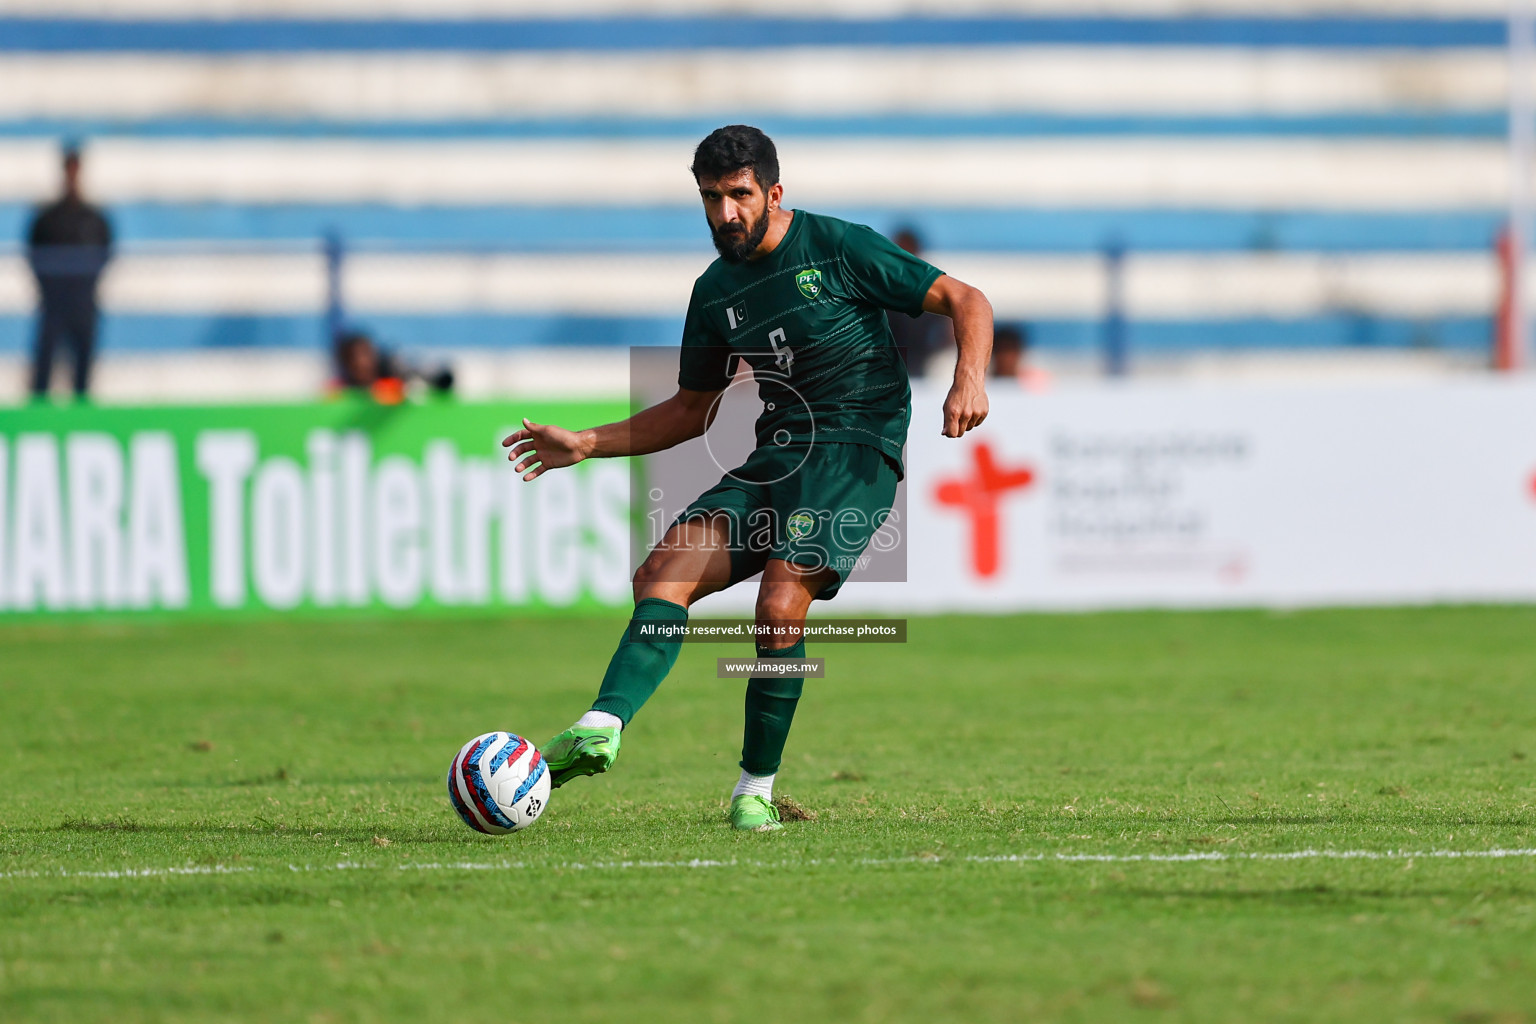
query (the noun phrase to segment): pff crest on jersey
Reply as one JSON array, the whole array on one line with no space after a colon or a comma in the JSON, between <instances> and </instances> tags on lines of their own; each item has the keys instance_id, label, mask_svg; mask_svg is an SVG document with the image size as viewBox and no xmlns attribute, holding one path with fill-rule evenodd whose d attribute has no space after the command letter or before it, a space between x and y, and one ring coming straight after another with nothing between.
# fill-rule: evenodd
<instances>
[{"instance_id":1,"label":"pff crest on jersey","mask_svg":"<svg viewBox=\"0 0 1536 1024\"><path fill-rule=\"evenodd\" d=\"M822 290L822 276L820 270L814 268L801 271L796 275L795 281L799 290L807 299L816 299Z\"/></svg>"}]
</instances>

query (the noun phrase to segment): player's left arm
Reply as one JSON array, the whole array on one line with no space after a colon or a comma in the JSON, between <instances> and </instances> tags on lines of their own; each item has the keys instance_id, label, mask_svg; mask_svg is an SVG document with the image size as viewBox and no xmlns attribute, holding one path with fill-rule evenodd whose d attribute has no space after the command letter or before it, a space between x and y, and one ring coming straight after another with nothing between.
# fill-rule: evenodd
<instances>
[{"instance_id":1,"label":"player's left arm","mask_svg":"<svg viewBox=\"0 0 1536 1024\"><path fill-rule=\"evenodd\" d=\"M943 315L952 319L958 352L953 382L943 407L943 435L949 437L958 437L980 425L986 418L989 408L985 387L993 340L993 309L982 291L944 274L930 286L923 303L924 311Z\"/></svg>"}]
</instances>

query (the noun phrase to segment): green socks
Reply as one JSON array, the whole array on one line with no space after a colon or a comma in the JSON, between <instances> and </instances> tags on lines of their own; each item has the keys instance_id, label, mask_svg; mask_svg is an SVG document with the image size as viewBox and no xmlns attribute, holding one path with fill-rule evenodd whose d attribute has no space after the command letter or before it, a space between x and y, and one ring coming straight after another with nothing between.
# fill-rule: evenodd
<instances>
[{"instance_id":1,"label":"green socks","mask_svg":"<svg viewBox=\"0 0 1536 1024\"><path fill-rule=\"evenodd\" d=\"M667 628L685 625L688 619L688 610L682 606L657 598L646 598L637 603L631 620L603 678L598 697L591 710L608 712L620 718L626 726L643 704L650 698L677 660L682 642L680 636L668 636Z\"/></svg>"},{"instance_id":2,"label":"green socks","mask_svg":"<svg viewBox=\"0 0 1536 1024\"><path fill-rule=\"evenodd\" d=\"M797 704L803 689L803 677L784 678L774 677L753 677L746 687L743 751L740 768L755 776L772 776L778 771ZM757 658L805 658L805 647L803 637L792 646L778 650L758 649Z\"/></svg>"},{"instance_id":3,"label":"green socks","mask_svg":"<svg viewBox=\"0 0 1536 1024\"><path fill-rule=\"evenodd\" d=\"M669 635L669 630L687 624L688 609L656 597L639 601L604 677L592 709L617 716L626 726L659 686L676 662L682 643L680 636ZM772 776L777 772L804 682L803 677L772 677L753 677L747 684L745 698L745 722L741 768L754 776ZM757 649L758 658L805 658L804 638L791 647L779 650Z\"/></svg>"}]
</instances>

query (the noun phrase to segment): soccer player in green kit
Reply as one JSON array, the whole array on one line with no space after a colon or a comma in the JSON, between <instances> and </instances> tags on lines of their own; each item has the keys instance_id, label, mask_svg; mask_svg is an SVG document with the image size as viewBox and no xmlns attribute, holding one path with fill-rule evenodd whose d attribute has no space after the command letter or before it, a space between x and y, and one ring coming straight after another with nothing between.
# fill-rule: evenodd
<instances>
[{"instance_id":1,"label":"soccer player in green kit","mask_svg":"<svg viewBox=\"0 0 1536 1024\"><path fill-rule=\"evenodd\" d=\"M762 572L756 607L759 659L804 659L803 624L812 600L832 598L889 512L902 471L901 457L910 415L910 388L883 311L943 313L954 321L959 360L943 411L943 435L956 438L983 422L989 409L984 384L992 344L993 312L984 294L907 253L868 227L783 207L776 149L760 130L741 125L719 128L697 146L692 167L719 258L696 280L685 324L677 394L621 422L579 431L529 422L502 442L524 481L589 458L642 455L667 449L706 433L739 359L751 366L764 406L752 455L681 514L634 575L635 613L608 667L592 709L541 748L556 787L577 777L607 771L619 753L622 731L663 680L678 657L681 640L666 637L667 628L685 625L693 602ZM767 831L782 828L771 792L804 679L767 674L748 681L741 774L730 803L729 820L736 829Z\"/></svg>"}]
</instances>

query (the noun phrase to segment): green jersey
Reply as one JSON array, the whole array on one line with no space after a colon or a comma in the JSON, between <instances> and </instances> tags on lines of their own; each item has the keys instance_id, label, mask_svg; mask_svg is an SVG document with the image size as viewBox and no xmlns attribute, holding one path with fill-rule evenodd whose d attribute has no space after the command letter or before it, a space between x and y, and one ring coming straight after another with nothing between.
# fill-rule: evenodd
<instances>
[{"instance_id":1,"label":"green jersey","mask_svg":"<svg viewBox=\"0 0 1536 1024\"><path fill-rule=\"evenodd\" d=\"M899 467L910 416L910 387L884 314L887 309L918 316L927 292L942 272L865 226L796 210L783 240L764 258L733 264L717 258L695 282L682 339L679 386L688 390L719 391L731 385L738 358L750 364L765 409L755 425L758 447L831 442L863 444L884 451Z\"/></svg>"}]
</instances>

